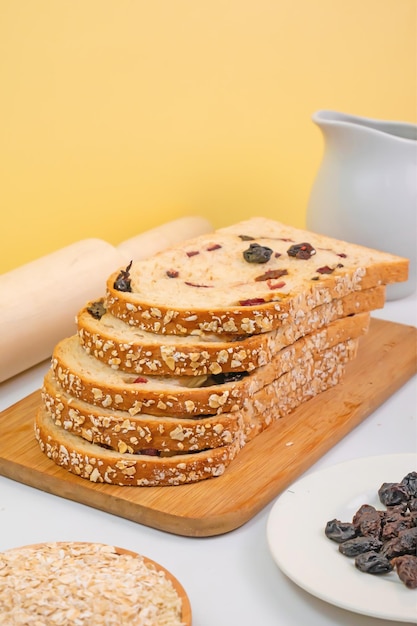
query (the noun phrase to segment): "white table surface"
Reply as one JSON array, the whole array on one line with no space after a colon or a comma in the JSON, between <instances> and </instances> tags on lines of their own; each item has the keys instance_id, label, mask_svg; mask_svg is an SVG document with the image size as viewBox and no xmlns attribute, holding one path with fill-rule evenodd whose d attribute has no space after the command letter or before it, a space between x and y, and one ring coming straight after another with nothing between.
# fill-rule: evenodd
<instances>
[{"instance_id":1,"label":"white table surface","mask_svg":"<svg viewBox=\"0 0 417 626\"><path fill-rule=\"evenodd\" d=\"M144 554L169 569L183 585L190 599L193 613L193 626L366 626L387 626L393 622L357 615L328 604L303 591L290 581L277 567L269 552L266 536L266 524L273 501L243 527L224 535L208 538L190 538L177 536L147 527L41 491L0 476L0 551L21 545L47 541L92 541L117 545ZM352 432L343 439L306 473L357 457L417 451L417 378L414 377ZM7 408L39 387L50 362L45 362L0 385L0 410ZM374 313L375 317L417 326L417 296L413 295L401 300L388 302L383 310Z\"/></svg>"}]
</instances>

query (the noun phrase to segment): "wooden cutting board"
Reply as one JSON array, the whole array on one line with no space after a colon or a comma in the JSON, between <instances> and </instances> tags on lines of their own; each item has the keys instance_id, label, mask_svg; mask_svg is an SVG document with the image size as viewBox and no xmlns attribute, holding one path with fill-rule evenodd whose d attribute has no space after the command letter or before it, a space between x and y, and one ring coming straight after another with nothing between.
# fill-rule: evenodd
<instances>
[{"instance_id":1,"label":"wooden cutting board","mask_svg":"<svg viewBox=\"0 0 417 626\"><path fill-rule=\"evenodd\" d=\"M41 452L33 436L33 416L40 399L40 392L35 392L0 414L1 431L0 444L0 474L31 486L161 530L184 536L204 537L226 533L244 524L300 476L307 469L415 374L417 370L416 353L417 329L413 327L372 319L369 333L361 339L358 357L349 365L343 382L299 407L291 414L277 421L244 448L222 476L191 485L168 487L121 487L93 483L77 477L56 465Z\"/></svg>"}]
</instances>

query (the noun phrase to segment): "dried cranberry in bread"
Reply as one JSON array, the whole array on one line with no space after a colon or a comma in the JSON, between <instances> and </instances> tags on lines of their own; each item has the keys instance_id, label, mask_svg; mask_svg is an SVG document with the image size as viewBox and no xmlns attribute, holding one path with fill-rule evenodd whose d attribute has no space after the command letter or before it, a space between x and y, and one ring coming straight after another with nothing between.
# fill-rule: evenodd
<instances>
[{"instance_id":1,"label":"dried cranberry in bread","mask_svg":"<svg viewBox=\"0 0 417 626\"><path fill-rule=\"evenodd\" d=\"M244 397L251 397L259 389L292 368L322 351L340 342L363 335L369 328L369 313L360 313L334 320L323 328L308 334L280 350L273 349L281 342L276 336L281 334L277 331L252 337L247 340L252 344L260 343L265 353L263 360L266 364L251 370L249 374L242 372L203 376L169 376L139 375L122 371L123 364L110 366L100 361L100 357L105 360L107 353L82 348L76 336L64 339L55 346L51 366L61 387L75 397L103 408L126 410L132 415L143 412L155 415L206 415L239 409Z\"/></svg>"},{"instance_id":2,"label":"dried cranberry in bread","mask_svg":"<svg viewBox=\"0 0 417 626\"><path fill-rule=\"evenodd\" d=\"M300 337L325 326L335 319L357 313L383 307L385 298L385 287L381 286L372 289L351 293L344 297L316 307L308 312L284 323L279 328L269 332L250 336L220 336L211 334L195 335L162 335L145 331L124 322L107 311L104 300L89 304L78 313L77 318L79 339L84 348L98 359L117 369L138 374L184 376L196 376L226 372L250 371L267 363L274 354Z\"/></svg>"},{"instance_id":3,"label":"dried cranberry in bread","mask_svg":"<svg viewBox=\"0 0 417 626\"><path fill-rule=\"evenodd\" d=\"M192 451L218 447L229 444L246 433L245 423L264 423L265 417L274 407L276 419L287 412L288 407L301 400L301 387L305 395L314 396L322 390L324 381L328 386L340 380L345 364L356 355L356 340L348 340L325 350L301 359L288 371L248 394L243 394L238 408L233 412L193 419L187 416L175 417L171 415L157 416L141 413L135 416L125 411L101 408L74 397L62 389L50 370L45 377L42 392L43 403L56 425L74 433L93 443L98 443L121 452L138 453L147 449L164 452Z\"/></svg>"},{"instance_id":4,"label":"dried cranberry in bread","mask_svg":"<svg viewBox=\"0 0 417 626\"><path fill-rule=\"evenodd\" d=\"M204 332L235 334L250 334L266 332L278 327L288 318L355 291L406 280L408 275L408 260L388 253L381 252L288 226L267 218L254 218L179 244L146 260L130 264L111 275L107 282L107 306L112 315L148 331L163 334L186 334Z\"/></svg>"}]
</instances>

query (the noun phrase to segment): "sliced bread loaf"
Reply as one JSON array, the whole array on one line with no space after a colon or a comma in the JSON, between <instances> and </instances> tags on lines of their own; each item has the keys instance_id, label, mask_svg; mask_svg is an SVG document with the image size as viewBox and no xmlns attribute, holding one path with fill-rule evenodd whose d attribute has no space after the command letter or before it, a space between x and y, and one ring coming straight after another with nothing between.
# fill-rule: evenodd
<instances>
[{"instance_id":1,"label":"sliced bread loaf","mask_svg":"<svg viewBox=\"0 0 417 626\"><path fill-rule=\"evenodd\" d=\"M180 376L196 376L226 372L250 371L267 363L278 351L292 343L300 337L325 326L334 320L364 311L369 311L383 307L385 299L385 287L381 286L372 289L356 292L316 307L305 314L301 311L294 320L292 319L273 331L252 336L182 335L162 335L145 331L132 326L109 313L106 309L104 301L90 303L77 314L78 331L80 342L89 353L116 369L139 374L148 374Z\"/></svg>"},{"instance_id":2,"label":"sliced bread loaf","mask_svg":"<svg viewBox=\"0 0 417 626\"><path fill-rule=\"evenodd\" d=\"M141 376L118 369L119 365L111 367L106 363L102 363L97 352L93 350L91 355L82 348L76 335L58 343L54 350L51 367L61 387L73 396L97 406L128 411L132 415L144 412L155 415L203 415L235 410L240 407L243 398L250 397L259 389L293 367L322 351L343 341L361 336L369 329L369 313L361 313L335 320L322 328L302 337L278 351L270 350L274 342L273 336L269 346L267 335L258 336L265 338L264 349L267 353L266 364L252 370L247 376L245 372L203 376Z\"/></svg>"},{"instance_id":3,"label":"sliced bread loaf","mask_svg":"<svg viewBox=\"0 0 417 626\"><path fill-rule=\"evenodd\" d=\"M281 224L273 220L262 218L254 218L182 243L143 261L136 262L110 276L107 282L107 308L113 315L142 329L161 334L187 334L205 332L220 334L250 334L266 332L278 327L285 321L322 304L356 291L408 279L408 260L394 255L366 248Z\"/></svg>"},{"instance_id":4,"label":"sliced bread loaf","mask_svg":"<svg viewBox=\"0 0 417 626\"><path fill-rule=\"evenodd\" d=\"M174 417L168 414L157 416L144 413L135 416L125 411L98 407L82 400L75 398L61 388L50 371L45 377L42 392L42 401L56 425L74 433L93 443L98 443L121 452L135 453L145 451L185 451L219 447L230 443L242 432L238 414L227 413L194 419L188 416Z\"/></svg>"},{"instance_id":5,"label":"sliced bread loaf","mask_svg":"<svg viewBox=\"0 0 417 626\"><path fill-rule=\"evenodd\" d=\"M300 360L294 367L242 398L239 408L234 411L206 417L173 416L167 413L161 417L143 413L135 416L125 411L100 408L70 395L59 386L51 371L45 376L42 392L42 399L55 424L78 435L91 442L101 444L121 452L136 453L146 451L175 452L200 450L228 445L237 438L253 436L255 425L266 427L265 416L274 414L275 419L284 414L299 401L306 397L315 395L322 390L324 384L333 384L336 376L338 381L342 374L344 365L356 355L357 340L348 340Z\"/></svg>"},{"instance_id":6,"label":"sliced bread loaf","mask_svg":"<svg viewBox=\"0 0 417 626\"><path fill-rule=\"evenodd\" d=\"M342 352L347 359L352 358L356 350L357 340L352 340L340 349L342 353L334 356L334 364L327 370L320 366L308 380L304 372L294 383L294 389L289 391L288 381L275 382L283 385L283 394L281 399L279 388L272 385L267 397L249 403L247 410L231 414L232 419L239 419L239 430L232 442L216 448L178 453L174 450L163 452L158 456L154 454L154 450L145 450L145 454L132 454L111 449L104 445L91 442L56 424L49 410L42 404L36 413L34 426L36 439L42 451L58 465L80 477L96 483L105 483L124 486L166 486L192 483L210 478L221 476L240 450L245 445L269 425L301 404L339 382L343 374L344 368ZM331 359L329 354L324 362L329 365ZM114 428L109 433L114 437ZM198 423L202 420L194 420Z\"/></svg>"}]
</instances>

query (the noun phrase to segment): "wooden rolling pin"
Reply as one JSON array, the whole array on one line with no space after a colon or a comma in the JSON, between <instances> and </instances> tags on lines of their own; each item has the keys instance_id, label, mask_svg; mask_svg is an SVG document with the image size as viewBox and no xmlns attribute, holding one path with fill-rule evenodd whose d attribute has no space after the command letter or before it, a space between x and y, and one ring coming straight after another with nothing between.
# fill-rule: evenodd
<instances>
[{"instance_id":1,"label":"wooden rolling pin","mask_svg":"<svg viewBox=\"0 0 417 626\"><path fill-rule=\"evenodd\" d=\"M168 248L176 243L192 237L212 231L213 227L209 221L199 216L190 216L165 223L155 228L151 229L123 242L117 246L117 249L127 261L134 260L141 260L147 258L160 251Z\"/></svg>"},{"instance_id":2,"label":"wooden rolling pin","mask_svg":"<svg viewBox=\"0 0 417 626\"><path fill-rule=\"evenodd\" d=\"M55 344L61 339L76 332L75 315L88 301L105 295L105 283L108 276L117 269L130 261L143 259L175 243L213 230L211 224L202 217L194 216L172 221L135 236L115 247L101 239L88 239L80 241L22 266L0 276L0 383L50 357Z\"/></svg>"}]
</instances>

